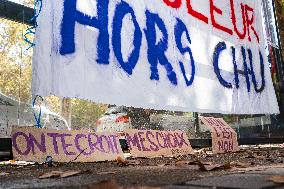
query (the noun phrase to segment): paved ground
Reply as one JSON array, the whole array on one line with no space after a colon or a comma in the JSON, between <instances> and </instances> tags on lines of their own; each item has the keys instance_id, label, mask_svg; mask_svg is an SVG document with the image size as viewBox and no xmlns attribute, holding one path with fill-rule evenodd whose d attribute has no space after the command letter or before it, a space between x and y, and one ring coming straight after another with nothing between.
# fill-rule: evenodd
<instances>
[{"instance_id":1,"label":"paved ground","mask_svg":"<svg viewBox=\"0 0 284 189\"><path fill-rule=\"evenodd\" d=\"M172 189L176 188L179 189L194 188L198 189L215 188L228 188L233 189L237 188L256 189L260 188L265 189L280 188L284 188L284 185L280 185L267 180L269 178L274 175L284 175L284 168L268 168L267 170L261 171L254 171L243 173L223 173L226 174L222 176L218 176L202 175L206 178L197 178L192 181L178 183L174 184L170 184L167 182L163 183L161 182L159 187L155 186L156 183L146 182L148 186L154 186L158 188ZM15 179L1 180L0 188L6 189L17 188L83 188L88 188L88 186L95 186L90 188L96 188L95 185L103 180L97 178L95 174L86 174L84 175L76 176L67 178L53 179L46 179L42 180L35 178L24 177ZM158 169L148 168L143 168L143 171L148 171L153 174L157 174L162 176L169 173L165 169L163 173L158 173ZM122 185L119 181L119 177L116 175L112 176L108 174L105 175L105 180L109 180L113 179L117 181L117 185ZM134 179L129 179L128 185L132 184L132 188L135 184ZM172 169L171 171L182 174L186 174L186 172L181 171ZM147 179L150 175L139 175ZM134 172L133 177L135 178L138 172ZM222 175L222 173L218 173L216 174ZM116 189L119 187L115 187L112 189ZM172 181L169 176L169 181ZM122 175L123 178L123 172Z\"/></svg>"},{"instance_id":2,"label":"paved ground","mask_svg":"<svg viewBox=\"0 0 284 189\"><path fill-rule=\"evenodd\" d=\"M284 188L284 185L275 184L274 182L270 181L268 181L268 179L275 175L279 175L284 176L284 168L271 168L264 171L256 171L243 173L239 173L221 176L219 177L211 177L187 182L186 185L182 187L187 188L185 187L191 188L195 188L193 187L200 188L229 188L233 189L235 188L256 189L260 189L258 188L265 189L280 188Z\"/></svg>"},{"instance_id":3,"label":"paved ground","mask_svg":"<svg viewBox=\"0 0 284 189\"><path fill-rule=\"evenodd\" d=\"M56 188L73 189L77 188L96 189L101 188L120 189L140 188L136 186L150 186L143 189L152 189L152 187L169 189L178 188L176 189L194 188L198 189L215 188L261 188L265 189L276 188L284 188L284 185L278 184L267 180L273 176L284 176L284 149L280 148L272 148L258 149L259 148L241 150L241 152L229 154L215 155L201 151L194 156L186 156L176 159L168 158L140 159L129 160L133 163L123 164L116 162L88 163L79 163L57 164L53 167L46 167L37 164L31 165L8 165L0 164L0 188L6 189L25 188ZM54 171L69 171L72 170L79 170L84 172L79 175L66 178L57 178L39 179L40 175ZM202 163L205 167L199 166L196 160ZM284 177L279 180L284 181Z\"/></svg>"}]
</instances>

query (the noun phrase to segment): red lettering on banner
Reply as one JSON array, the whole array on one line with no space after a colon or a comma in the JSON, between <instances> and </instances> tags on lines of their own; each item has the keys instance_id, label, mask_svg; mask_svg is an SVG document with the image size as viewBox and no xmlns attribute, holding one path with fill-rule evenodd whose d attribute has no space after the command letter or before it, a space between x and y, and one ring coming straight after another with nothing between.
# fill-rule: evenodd
<instances>
[{"instance_id":1,"label":"red lettering on banner","mask_svg":"<svg viewBox=\"0 0 284 189\"><path fill-rule=\"evenodd\" d=\"M257 39L258 44L259 42L259 37L253 25L254 21L254 9L250 7L247 5L245 5L247 25L248 35L248 40L251 41L251 37L250 32L251 29L254 33ZM251 18L249 14L249 13L251 13Z\"/></svg>"},{"instance_id":2,"label":"red lettering on banner","mask_svg":"<svg viewBox=\"0 0 284 189\"><path fill-rule=\"evenodd\" d=\"M196 18L208 24L208 18L204 15L194 10L193 9L191 5L191 0L187 0L187 5L188 13L195 17Z\"/></svg>"},{"instance_id":3,"label":"red lettering on banner","mask_svg":"<svg viewBox=\"0 0 284 189\"><path fill-rule=\"evenodd\" d=\"M236 17L234 4L234 0L230 0L231 8L232 17L232 21L234 28L234 30L240 39L244 39L246 36L246 24L245 11L245 7L242 3L241 5L242 13L243 27L243 31L242 33L238 30L236 21Z\"/></svg>"},{"instance_id":4,"label":"red lettering on banner","mask_svg":"<svg viewBox=\"0 0 284 189\"><path fill-rule=\"evenodd\" d=\"M233 34L232 30L226 27L221 25L222 24L217 23L215 19L215 14L213 13L217 13L221 15L223 14L222 10L215 6L213 1L215 0L210 0L210 11L211 19L213 27L214 27L227 33L231 35Z\"/></svg>"},{"instance_id":5,"label":"red lettering on banner","mask_svg":"<svg viewBox=\"0 0 284 189\"><path fill-rule=\"evenodd\" d=\"M180 8L181 4L181 0L173 0L175 1L167 0L163 0L166 4L167 5L173 8L177 8L175 9Z\"/></svg>"},{"instance_id":6,"label":"red lettering on banner","mask_svg":"<svg viewBox=\"0 0 284 189\"><path fill-rule=\"evenodd\" d=\"M248 41L252 42L252 32L259 44L259 40L260 42L259 36L255 28L254 24L255 22L254 9L250 7L250 6L246 4L240 3L240 10L236 11L236 5L234 0L230 0L230 6L227 8L231 10L231 17L230 21L232 22L233 28L233 29L229 28L225 26L221 23L217 21L215 15L218 14L222 16L223 15L223 11L214 4L215 0L207 0L209 1L210 15L211 22L213 27L224 32L229 33L227 34L232 35L236 32L236 36L240 39L246 39L247 36ZM209 24L209 18L205 15L193 9L192 4L192 0L186 0L187 11L190 15L207 24ZM163 0L164 3L168 6L172 8L178 9L180 8L182 4L182 0ZM243 25L242 29L238 28L237 19L238 19L236 15L238 14L237 12L242 16L242 25Z\"/></svg>"}]
</instances>

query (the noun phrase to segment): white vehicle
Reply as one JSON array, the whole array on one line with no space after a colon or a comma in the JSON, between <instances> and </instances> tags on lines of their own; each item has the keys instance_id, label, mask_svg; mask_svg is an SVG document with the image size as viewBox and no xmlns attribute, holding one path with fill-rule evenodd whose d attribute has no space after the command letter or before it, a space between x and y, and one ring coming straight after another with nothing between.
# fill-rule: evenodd
<instances>
[{"instance_id":1,"label":"white vehicle","mask_svg":"<svg viewBox=\"0 0 284 189\"><path fill-rule=\"evenodd\" d=\"M110 107L102 117L97 120L95 130L98 132L122 132L126 129L132 128L131 123L131 121L126 108L122 106L113 106L115 107Z\"/></svg>"},{"instance_id":2,"label":"white vehicle","mask_svg":"<svg viewBox=\"0 0 284 189\"><path fill-rule=\"evenodd\" d=\"M34 107L30 104L19 103L19 102L15 100L0 93L0 138L11 138L11 132L12 126L37 126L35 119L34 112L37 118L41 109L41 124L42 128L54 129L59 130L70 129L65 119L59 115L51 111L44 106L39 107L38 105Z\"/></svg>"},{"instance_id":3,"label":"white vehicle","mask_svg":"<svg viewBox=\"0 0 284 189\"><path fill-rule=\"evenodd\" d=\"M154 113L144 114L143 111L139 110L138 111L132 110L123 106L114 106L109 108L105 114L99 119L97 121L95 130L99 132L122 132L126 129L140 129L163 130L181 130L186 132L190 130L194 130L193 122L191 117L186 116L182 115L173 115L165 114L165 112L160 112L160 114Z\"/></svg>"}]
</instances>

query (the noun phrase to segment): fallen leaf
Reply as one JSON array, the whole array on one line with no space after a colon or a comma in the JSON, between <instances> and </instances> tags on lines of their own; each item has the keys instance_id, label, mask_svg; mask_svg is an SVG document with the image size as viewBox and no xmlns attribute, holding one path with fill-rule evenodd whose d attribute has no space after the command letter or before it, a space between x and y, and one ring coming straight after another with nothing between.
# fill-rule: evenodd
<instances>
[{"instance_id":1,"label":"fallen leaf","mask_svg":"<svg viewBox=\"0 0 284 189\"><path fill-rule=\"evenodd\" d=\"M61 174L60 175L61 178L64 178L74 176L82 173L82 171L74 171L70 170L72 171L66 171Z\"/></svg>"},{"instance_id":2,"label":"fallen leaf","mask_svg":"<svg viewBox=\"0 0 284 189\"><path fill-rule=\"evenodd\" d=\"M231 162L230 165L234 167L241 168L246 168L250 166L250 164L238 162Z\"/></svg>"},{"instance_id":3,"label":"fallen leaf","mask_svg":"<svg viewBox=\"0 0 284 189\"><path fill-rule=\"evenodd\" d=\"M92 170L88 170L90 169L82 171L81 170L81 174L92 173Z\"/></svg>"},{"instance_id":4,"label":"fallen leaf","mask_svg":"<svg viewBox=\"0 0 284 189\"><path fill-rule=\"evenodd\" d=\"M198 160L197 159L196 164L199 166L200 170L205 171L210 171L222 169L230 169L231 167L230 163L220 164L213 164L207 165L202 162Z\"/></svg>"},{"instance_id":5,"label":"fallen leaf","mask_svg":"<svg viewBox=\"0 0 284 189\"><path fill-rule=\"evenodd\" d=\"M13 163L17 162L14 160L9 160L9 162Z\"/></svg>"},{"instance_id":6,"label":"fallen leaf","mask_svg":"<svg viewBox=\"0 0 284 189\"><path fill-rule=\"evenodd\" d=\"M112 180L108 181L104 181L97 183L90 184L86 186L86 189L161 189L161 187L155 187L145 186L141 186L133 185L135 186L122 187L118 185L116 181Z\"/></svg>"},{"instance_id":7,"label":"fallen leaf","mask_svg":"<svg viewBox=\"0 0 284 189\"><path fill-rule=\"evenodd\" d=\"M161 189L161 187L156 187L142 186L137 186L139 187L136 187L132 188L134 187L126 188L122 188L125 189Z\"/></svg>"},{"instance_id":8,"label":"fallen leaf","mask_svg":"<svg viewBox=\"0 0 284 189\"><path fill-rule=\"evenodd\" d=\"M247 153L248 155L243 158L253 158L263 160L267 159L265 158L267 157L260 155L258 155L251 151L247 151Z\"/></svg>"},{"instance_id":9,"label":"fallen leaf","mask_svg":"<svg viewBox=\"0 0 284 189\"><path fill-rule=\"evenodd\" d=\"M79 174L86 173L90 172L90 170L82 171L73 170L69 170L67 171L53 171L46 173L42 174L37 178L41 179L52 178L57 178L59 177L64 178L74 176Z\"/></svg>"},{"instance_id":10,"label":"fallen leaf","mask_svg":"<svg viewBox=\"0 0 284 189\"><path fill-rule=\"evenodd\" d=\"M141 162L138 160L127 160L121 157L117 157L117 163L121 165L140 165Z\"/></svg>"},{"instance_id":11,"label":"fallen leaf","mask_svg":"<svg viewBox=\"0 0 284 189\"><path fill-rule=\"evenodd\" d=\"M271 181L277 184L284 184L284 176L282 175L275 175L277 176L273 176L267 179L269 181Z\"/></svg>"},{"instance_id":12,"label":"fallen leaf","mask_svg":"<svg viewBox=\"0 0 284 189\"><path fill-rule=\"evenodd\" d=\"M255 156L254 152L253 152L249 150L245 151L247 152L247 155L243 157L246 158L255 158Z\"/></svg>"},{"instance_id":13,"label":"fallen leaf","mask_svg":"<svg viewBox=\"0 0 284 189\"><path fill-rule=\"evenodd\" d=\"M127 163L126 159L123 158L119 156L118 155L117 159L116 159L118 164L121 164L126 165Z\"/></svg>"},{"instance_id":14,"label":"fallen leaf","mask_svg":"<svg viewBox=\"0 0 284 189\"><path fill-rule=\"evenodd\" d=\"M202 162L203 165L213 165L215 163L211 162ZM192 162L193 165L194 163L195 162ZM196 164L197 163L195 163L195 164ZM190 163L190 164L191 164L191 163Z\"/></svg>"},{"instance_id":15,"label":"fallen leaf","mask_svg":"<svg viewBox=\"0 0 284 189\"><path fill-rule=\"evenodd\" d=\"M114 181L112 180L110 181L104 181L97 183L90 184L85 187L88 189L120 189L119 185Z\"/></svg>"},{"instance_id":16,"label":"fallen leaf","mask_svg":"<svg viewBox=\"0 0 284 189\"><path fill-rule=\"evenodd\" d=\"M205 149L199 149L201 150L196 150L195 149L194 154L199 155L207 155L207 150Z\"/></svg>"},{"instance_id":17,"label":"fallen leaf","mask_svg":"<svg viewBox=\"0 0 284 189\"><path fill-rule=\"evenodd\" d=\"M260 156L256 155L255 157L256 159L265 160L267 158L264 156Z\"/></svg>"},{"instance_id":18,"label":"fallen leaf","mask_svg":"<svg viewBox=\"0 0 284 189\"><path fill-rule=\"evenodd\" d=\"M96 173L99 175L114 174L117 172L112 171L107 171L109 172L104 172Z\"/></svg>"},{"instance_id":19,"label":"fallen leaf","mask_svg":"<svg viewBox=\"0 0 284 189\"><path fill-rule=\"evenodd\" d=\"M164 167L168 164L157 164L158 167Z\"/></svg>"},{"instance_id":20,"label":"fallen leaf","mask_svg":"<svg viewBox=\"0 0 284 189\"><path fill-rule=\"evenodd\" d=\"M255 158L255 156L251 154L250 154L246 156L243 157L247 159L250 158Z\"/></svg>"},{"instance_id":21,"label":"fallen leaf","mask_svg":"<svg viewBox=\"0 0 284 189\"><path fill-rule=\"evenodd\" d=\"M60 175L64 172L60 171L53 171L46 173L42 174L37 178L41 179L52 178L60 177Z\"/></svg>"},{"instance_id":22,"label":"fallen leaf","mask_svg":"<svg viewBox=\"0 0 284 189\"><path fill-rule=\"evenodd\" d=\"M259 166L255 166L257 167L253 167L241 168L233 168L232 172L233 171L243 172L258 171L263 171L267 169L267 167Z\"/></svg>"},{"instance_id":23,"label":"fallen leaf","mask_svg":"<svg viewBox=\"0 0 284 189\"><path fill-rule=\"evenodd\" d=\"M188 165L190 164L190 161L184 161L183 160L175 162L176 167L177 166L181 166Z\"/></svg>"}]
</instances>

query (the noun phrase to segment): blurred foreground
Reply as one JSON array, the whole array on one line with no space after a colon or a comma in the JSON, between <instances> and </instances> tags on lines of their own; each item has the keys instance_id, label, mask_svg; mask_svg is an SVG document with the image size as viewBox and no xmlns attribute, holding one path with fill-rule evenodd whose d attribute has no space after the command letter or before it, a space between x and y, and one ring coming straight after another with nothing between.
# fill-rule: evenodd
<instances>
[{"instance_id":1,"label":"blurred foreground","mask_svg":"<svg viewBox=\"0 0 284 189\"><path fill-rule=\"evenodd\" d=\"M44 164L9 161L2 161L0 164L0 188L92 188L109 188L113 189L122 188L141 188L143 185L145 189L150 188L210 188L214 187L217 188L284 188L280 183L284 183L284 149L281 145L273 146L268 145L266 146L242 146L241 151L237 153L213 155L209 149L204 149L196 150L194 155L190 155L177 158L132 159L129 154L125 154L127 158L125 161L120 158L115 162L87 163L71 163L60 164L55 162L50 166Z\"/></svg>"}]
</instances>

